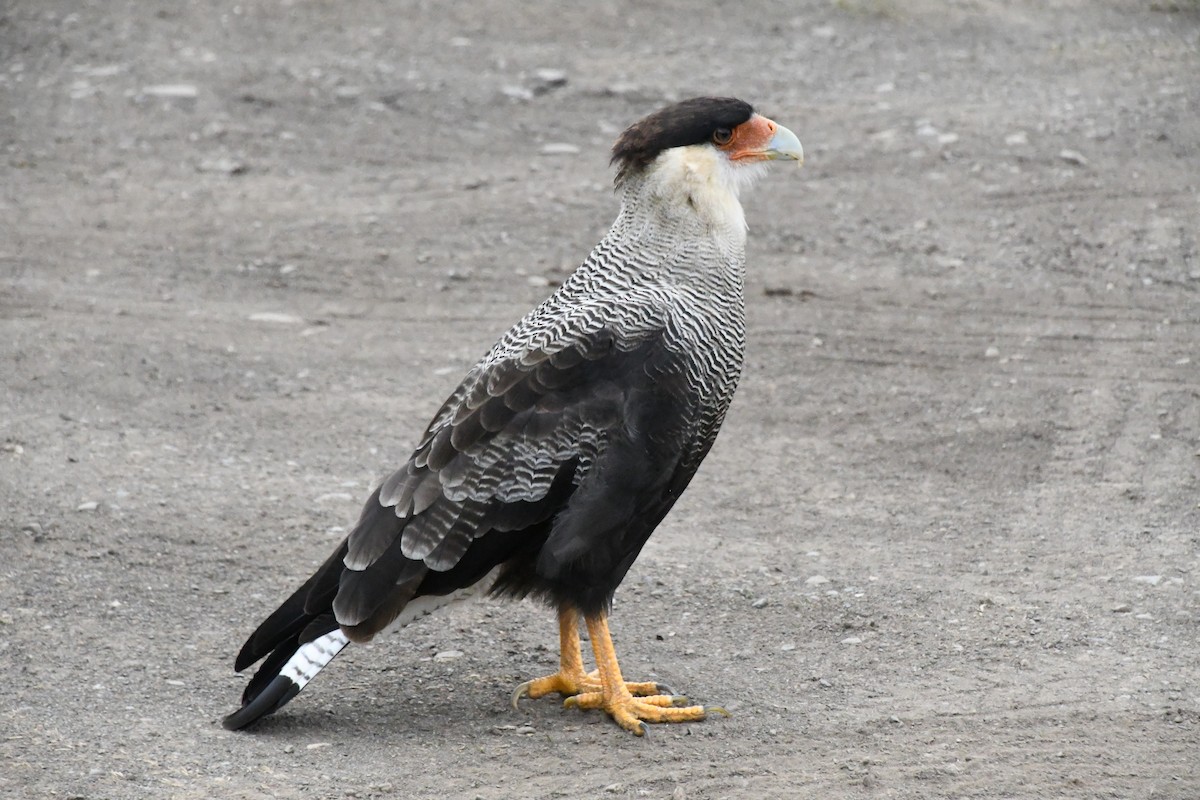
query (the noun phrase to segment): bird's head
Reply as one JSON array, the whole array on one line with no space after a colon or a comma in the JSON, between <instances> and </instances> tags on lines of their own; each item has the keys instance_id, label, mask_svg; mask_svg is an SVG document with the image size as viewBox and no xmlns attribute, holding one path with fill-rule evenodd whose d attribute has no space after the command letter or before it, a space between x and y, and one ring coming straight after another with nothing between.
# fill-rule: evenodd
<instances>
[{"instance_id":1,"label":"bird's head","mask_svg":"<svg viewBox=\"0 0 1200 800\"><path fill-rule=\"evenodd\" d=\"M613 148L612 161L618 168L616 184L620 187L656 169L662 160L672 157L686 162L690 172L706 174L694 176L715 179L728 184L735 195L739 187L751 182L762 173L762 166L772 160L803 162L803 151L800 141L792 131L755 112L751 105L735 98L697 97L660 109L630 126L618 139Z\"/></svg>"}]
</instances>

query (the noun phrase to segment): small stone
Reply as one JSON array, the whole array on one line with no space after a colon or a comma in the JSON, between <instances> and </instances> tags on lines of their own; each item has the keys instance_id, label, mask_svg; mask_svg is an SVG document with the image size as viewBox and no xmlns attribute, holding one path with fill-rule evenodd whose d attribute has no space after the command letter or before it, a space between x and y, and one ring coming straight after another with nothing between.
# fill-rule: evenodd
<instances>
[{"instance_id":1,"label":"small stone","mask_svg":"<svg viewBox=\"0 0 1200 800\"><path fill-rule=\"evenodd\" d=\"M761 609L766 607L770 603L766 597L759 597L751 603L752 608L757 609Z\"/></svg>"},{"instance_id":2,"label":"small stone","mask_svg":"<svg viewBox=\"0 0 1200 800\"><path fill-rule=\"evenodd\" d=\"M532 91L537 95L545 94L566 85L568 81L566 72L559 69L544 68L535 70L534 74L535 82Z\"/></svg>"},{"instance_id":3,"label":"small stone","mask_svg":"<svg viewBox=\"0 0 1200 800\"><path fill-rule=\"evenodd\" d=\"M79 504L76 510L80 512L89 512L96 511L99 506L99 502L95 501L86 501Z\"/></svg>"},{"instance_id":4,"label":"small stone","mask_svg":"<svg viewBox=\"0 0 1200 800\"><path fill-rule=\"evenodd\" d=\"M501 88L501 93L505 96L513 100L526 101L533 99L534 94L530 89L520 86L510 85Z\"/></svg>"},{"instance_id":5,"label":"small stone","mask_svg":"<svg viewBox=\"0 0 1200 800\"><path fill-rule=\"evenodd\" d=\"M832 683L824 678L819 678L817 681L818 686L821 688L832 688Z\"/></svg>"},{"instance_id":6,"label":"small stone","mask_svg":"<svg viewBox=\"0 0 1200 800\"><path fill-rule=\"evenodd\" d=\"M817 574L810 577L805 581L805 585L810 586L818 586L830 583L829 579L822 575Z\"/></svg>"},{"instance_id":7,"label":"small stone","mask_svg":"<svg viewBox=\"0 0 1200 800\"><path fill-rule=\"evenodd\" d=\"M1163 581L1163 576L1159 575L1141 575L1133 578L1133 582L1153 586L1157 586Z\"/></svg>"},{"instance_id":8,"label":"small stone","mask_svg":"<svg viewBox=\"0 0 1200 800\"><path fill-rule=\"evenodd\" d=\"M311 751L328 747L332 747L332 743L328 742L317 742L306 745L306 749Z\"/></svg>"},{"instance_id":9,"label":"small stone","mask_svg":"<svg viewBox=\"0 0 1200 800\"><path fill-rule=\"evenodd\" d=\"M995 358L999 357L1000 353L999 349L994 346L991 346L986 349L984 354L985 358Z\"/></svg>"},{"instance_id":10,"label":"small stone","mask_svg":"<svg viewBox=\"0 0 1200 800\"><path fill-rule=\"evenodd\" d=\"M621 791L623 787L621 783L613 783L604 787L604 791L608 793L616 793Z\"/></svg>"},{"instance_id":11,"label":"small stone","mask_svg":"<svg viewBox=\"0 0 1200 800\"><path fill-rule=\"evenodd\" d=\"M452 660L460 658L465 654L461 651L455 650L448 650L446 651L441 651L437 653L433 657L435 661L443 661Z\"/></svg>"},{"instance_id":12,"label":"small stone","mask_svg":"<svg viewBox=\"0 0 1200 800\"><path fill-rule=\"evenodd\" d=\"M1112 607L1111 611L1114 613L1128 613L1132 612L1133 608L1131 604L1127 603L1122 603Z\"/></svg>"},{"instance_id":13,"label":"small stone","mask_svg":"<svg viewBox=\"0 0 1200 800\"><path fill-rule=\"evenodd\" d=\"M179 99L183 100L194 99L198 96L198 90L196 86L189 84L162 84L147 86L142 88L142 94L153 97L168 99Z\"/></svg>"},{"instance_id":14,"label":"small stone","mask_svg":"<svg viewBox=\"0 0 1200 800\"><path fill-rule=\"evenodd\" d=\"M796 650L796 644L788 642L780 646L780 650L783 652L790 652Z\"/></svg>"},{"instance_id":15,"label":"small stone","mask_svg":"<svg viewBox=\"0 0 1200 800\"><path fill-rule=\"evenodd\" d=\"M293 744L289 744L284 746L283 751L286 754L290 754L294 752L295 749Z\"/></svg>"},{"instance_id":16,"label":"small stone","mask_svg":"<svg viewBox=\"0 0 1200 800\"><path fill-rule=\"evenodd\" d=\"M863 640L859 637L851 636L841 640L841 644L853 645L860 644Z\"/></svg>"},{"instance_id":17,"label":"small stone","mask_svg":"<svg viewBox=\"0 0 1200 800\"><path fill-rule=\"evenodd\" d=\"M1006 135L1004 141L1007 146L1022 146L1028 144L1028 134L1024 131L1016 131L1016 132Z\"/></svg>"},{"instance_id":18,"label":"small stone","mask_svg":"<svg viewBox=\"0 0 1200 800\"><path fill-rule=\"evenodd\" d=\"M274 324L301 324L304 320L300 317L292 314L277 312L256 312L249 315L247 319L253 322L260 322Z\"/></svg>"},{"instance_id":19,"label":"small stone","mask_svg":"<svg viewBox=\"0 0 1200 800\"><path fill-rule=\"evenodd\" d=\"M1069 149L1062 149L1059 154L1059 158L1066 162L1080 166L1087 166L1088 161L1084 155L1077 151Z\"/></svg>"},{"instance_id":20,"label":"small stone","mask_svg":"<svg viewBox=\"0 0 1200 800\"><path fill-rule=\"evenodd\" d=\"M557 156L558 155L573 155L581 152L580 147L570 143L560 142L548 143L542 146L539 152L543 155Z\"/></svg>"},{"instance_id":21,"label":"small stone","mask_svg":"<svg viewBox=\"0 0 1200 800\"><path fill-rule=\"evenodd\" d=\"M239 160L228 157L222 157L220 158L203 160L197 166L197 170L201 172L222 174L229 175L237 175L244 174L248 169L247 165Z\"/></svg>"},{"instance_id":22,"label":"small stone","mask_svg":"<svg viewBox=\"0 0 1200 800\"><path fill-rule=\"evenodd\" d=\"M524 725L519 727L515 728L514 733L524 735L531 735L536 733L535 727L528 725Z\"/></svg>"}]
</instances>

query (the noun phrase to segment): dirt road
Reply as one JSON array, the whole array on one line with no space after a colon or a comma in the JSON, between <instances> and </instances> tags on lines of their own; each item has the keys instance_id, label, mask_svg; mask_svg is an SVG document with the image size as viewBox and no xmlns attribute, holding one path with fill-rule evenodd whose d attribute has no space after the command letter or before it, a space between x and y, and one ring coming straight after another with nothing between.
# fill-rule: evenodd
<instances>
[{"instance_id":1,"label":"dirt road","mask_svg":"<svg viewBox=\"0 0 1200 800\"><path fill-rule=\"evenodd\" d=\"M1200 798L1200 12L1194 2L836 1L694 4L342 2L141 3L38 1L6 4L0 25L0 796L18 798L560 798L595 797ZM606 151L620 128L667 101L705 92L740 95L801 135L809 159L803 171L776 170L748 197L750 345L743 385L715 451L619 591L613 625L626 674L660 679L733 716L655 731L644 741L548 699L508 707L512 686L555 665L553 614L533 604L470 604L350 650L284 711L246 735L219 728L246 681L230 669L241 639L337 544L373 483L404 457L433 411L477 356L586 254L616 213Z\"/></svg>"}]
</instances>

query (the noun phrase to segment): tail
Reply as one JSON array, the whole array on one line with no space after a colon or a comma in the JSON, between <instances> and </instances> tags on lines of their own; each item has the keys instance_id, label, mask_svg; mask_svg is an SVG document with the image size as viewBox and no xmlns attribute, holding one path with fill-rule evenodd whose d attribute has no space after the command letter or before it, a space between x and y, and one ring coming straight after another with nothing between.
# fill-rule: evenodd
<instances>
[{"instance_id":1,"label":"tail","mask_svg":"<svg viewBox=\"0 0 1200 800\"><path fill-rule=\"evenodd\" d=\"M398 541L377 564L383 568L355 575L373 600L368 604L375 609L363 624L342 628L335 617L333 605L341 587L348 544L344 542L317 571L252 633L235 659L235 670L240 672L263 658L263 662L244 690L241 708L223 719L225 729L240 730L283 707L352 641L367 641L389 623L404 626L459 599L486 594L499 571L494 565L504 559L494 551L506 554L507 540L516 538L514 534L491 534L483 540L486 544L465 556L454 570L433 574L422 563L404 558ZM394 512L375 503L373 497L363 518L367 524L398 525Z\"/></svg>"},{"instance_id":2,"label":"tail","mask_svg":"<svg viewBox=\"0 0 1200 800\"><path fill-rule=\"evenodd\" d=\"M491 532L471 543L452 568L442 572L433 571L421 561L404 557L400 534L407 520L398 518L391 507L380 505L378 487L367 503L353 532L312 576L254 631L240 650L234 665L239 672L260 660L264 660L243 693L242 707L222 720L225 728L239 731L284 706L352 641L365 642L389 624L405 625L457 599L488 592L498 574L499 566L514 556L536 550L544 540L549 526ZM364 570L348 570L344 562L354 537L389 542ZM340 608L335 616L335 598Z\"/></svg>"},{"instance_id":3,"label":"tail","mask_svg":"<svg viewBox=\"0 0 1200 800\"><path fill-rule=\"evenodd\" d=\"M297 695L304 686L342 650L350 641L339 628L332 611L332 601L337 589L346 547L344 543L312 577L259 626L242 647L235 662L235 670L240 672L261 659L267 657L244 690L241 708L224 718L223 725L228 730L239 730L276 711Z\"/></svg>"},{"instance_id":4,"label":"tail","mask_svg":"<svg viewBox=\"0 0 1200 800\"><path fill-rule=\"evenodd\" d=\"M298 647L277 674L252 694L249 685L243 697L243 707L224 718L222 724L227 730L239 730L276 711L297 695L312 678L349 644L349 639L339 630L334 630ZM255 678L261 675L270 675L266 663Z\"/></svg>"}]
</instances>

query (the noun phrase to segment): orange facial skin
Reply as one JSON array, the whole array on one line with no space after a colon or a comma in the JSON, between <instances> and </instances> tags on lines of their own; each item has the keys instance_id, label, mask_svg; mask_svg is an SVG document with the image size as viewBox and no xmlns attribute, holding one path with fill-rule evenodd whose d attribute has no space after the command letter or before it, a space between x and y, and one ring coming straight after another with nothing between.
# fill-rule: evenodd
<instances>
[{"instance_id":1,"label":"orange facial skin","mask_svg":"<svg viewBox=\"0 0 1200 800\"><path fill-rule=\"evenodd\" d=\"M717 147L726 152L730 160L736 161L745 160L768 160L770 157L767 152L769 144L773 138L778 127L776 122L755 113L749 120L733 129L731 140Z\"/></svg>"}]
</instances>

